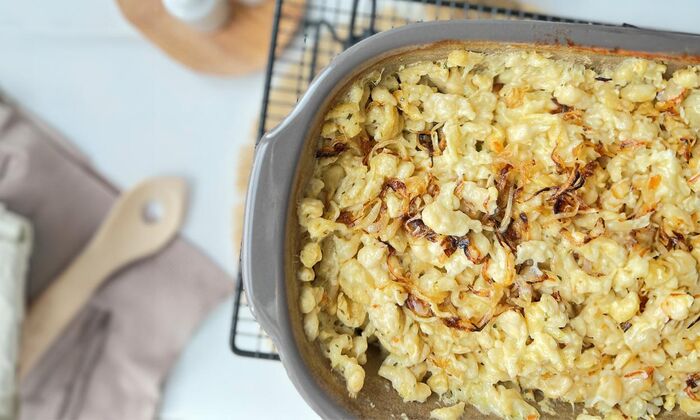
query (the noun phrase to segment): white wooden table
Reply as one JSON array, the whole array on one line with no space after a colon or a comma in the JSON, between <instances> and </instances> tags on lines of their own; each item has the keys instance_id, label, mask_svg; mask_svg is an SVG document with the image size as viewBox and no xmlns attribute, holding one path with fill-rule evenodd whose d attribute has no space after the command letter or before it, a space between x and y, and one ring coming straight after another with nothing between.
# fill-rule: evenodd
<instances>
[{"instance_id":1,"label":"white wooden table","mask_svg":"<svg viewBox=\"0 0 700 420\"><path fill-rule=\"evenodd\" d=\"M19 1L0 0L0 86L12 96L53 125L71 139L92 159L96 166L120 187L127 187L150 175L177 174L188 178L193 188L189 216L184 228L184 234L229 272L234 273L235 261L230 239L232 209L237 199L234 185L238 152L249 140L252 125L259 111L263 80L262 73L235 79L212 78L195 74L173 62L141 37L123 20L115 4L108 0ZM249 418L269 418L300 419L316 417L292 388L280 363L239 358L231 354L228 348L231 308L230 301L217 309L196 334L171 375L166 388L161 418L176 420L209 420ZM658 2L653 0L583 1L529 0L528 4L543 12L582 18L691 32L699 30L700 2L691 0Z\"/></svg>"}]
</instances>

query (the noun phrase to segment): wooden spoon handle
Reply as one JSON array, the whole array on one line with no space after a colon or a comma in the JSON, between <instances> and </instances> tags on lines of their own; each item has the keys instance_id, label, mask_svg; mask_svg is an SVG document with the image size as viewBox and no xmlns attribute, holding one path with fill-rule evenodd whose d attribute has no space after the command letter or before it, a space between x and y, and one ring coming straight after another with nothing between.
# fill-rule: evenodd
<instances>
[{"instance_id":1,"label":"wooden spoon handle","mask_svg":"<svg viewBox=\"0 0 700 420\"><path fill-rule=\"evenodd\" d=\"M112 268L107 265L108 261L91 258L92 250L88 247L35 301L32 305L23 324L20 363L20 379L24 378L28 372L55 340L76 314L77 308L81 308L88 300L94 291L95 287L90 287L86 284L88 279L102 279L108 277Z\"/></svg>"}]
</instances>

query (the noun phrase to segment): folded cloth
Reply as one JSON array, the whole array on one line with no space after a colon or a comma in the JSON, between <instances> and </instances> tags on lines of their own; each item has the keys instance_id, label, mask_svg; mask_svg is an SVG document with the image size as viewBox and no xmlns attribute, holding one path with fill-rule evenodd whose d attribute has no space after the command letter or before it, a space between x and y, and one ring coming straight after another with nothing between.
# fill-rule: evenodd
<instances>
[{"instance_id":1,"label":"folded cloth","mask_svg":"<svg viewBox=\"0 0 700 420\"><path fill-rule=\"evenodd\" d=\"M23 382L20 391L21 419L61 420L126 419L134 420L155 418L162 383L181 349L207 312L231 292L233 282L223 271L183 238L178 238L159 254L132 265L113 276L94 296ZM29 299L37 296L81 250L103 219L119 192L91 168L87 161L57 134L24 111L0 98L0 199L10 210L26 217L34 224L35 246L31 261L27 288Z\"/></svg>"},{"instance_id":2,"label":"folded cloth","mask_svg":"<svg viewBox=\"0 0 700 420\"><path fill-rule=\"evenodd\" d=\"M18 357L18 349L21 323L24 312L24 287L28 261L31 249L32 233L30 224L23 218L6 210L0 202L0 420L9 420L15 418L16 410L15 404L16 398L16 369Z\"/></svg>"}]
</instances>

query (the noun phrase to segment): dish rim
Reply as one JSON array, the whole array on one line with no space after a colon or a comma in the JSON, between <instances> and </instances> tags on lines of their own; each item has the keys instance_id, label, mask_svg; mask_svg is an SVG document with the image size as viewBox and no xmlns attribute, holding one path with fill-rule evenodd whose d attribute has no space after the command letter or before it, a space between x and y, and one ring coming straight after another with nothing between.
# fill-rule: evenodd
<instances>
[{"instance_id":1,"label":"dish rim","mask_svg":"<svg viewBox=\"0 0 700 420\"><path fill-rule=\"evenodd\" d=\"M338 402L341 398L329 394L328 389L316 380L303 357L298 344L299 325L292 325L294 304L290 304L287 283L297 281L288 277L291 253L297 238L290 237L290 223L298 223L289 216L295 214L297 196L293 190L299 189L302 153L317 132L322 112L353 79L387 58L406 55L406 50L427 49L453 43L463 44L485 42L501 45L525 44L535 49L552 47L584 55L629 56L682 61L691 64L700 63L700 35L626 27L532 21L454 20L410 24L374 35L360 42L337 56L314 80L289 116L262 138L256 149L247 195L241 256L241 271L251 310L258 321L274 342L287 373L297 390L318 415L324 418L351 417L356 415Z\"/></svg>"}]
</instances>

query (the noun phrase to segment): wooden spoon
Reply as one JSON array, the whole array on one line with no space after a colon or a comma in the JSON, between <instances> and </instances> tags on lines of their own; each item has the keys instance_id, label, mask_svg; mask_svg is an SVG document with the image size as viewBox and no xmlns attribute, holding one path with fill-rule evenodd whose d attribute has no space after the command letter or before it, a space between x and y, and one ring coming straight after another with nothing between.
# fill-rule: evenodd
<instances>
[{"instance_id":1,"label":"wooden spoon","mask_svg":"<svg viewBox=\"0 0 700 420\"><path fill-rule=\"evenodd\" d=\"M104 221L88 244L79 255L68 267L35 301L30 307L22 328L21 351L19 365L20 380L26 375L89 299L97 288L112 274L129 264L159 251L173 238L181 225L185 211L186 187L184 180L174 177L159 177L147 180L125 193L117 200Z\"/></svg>"}]
</instances>

